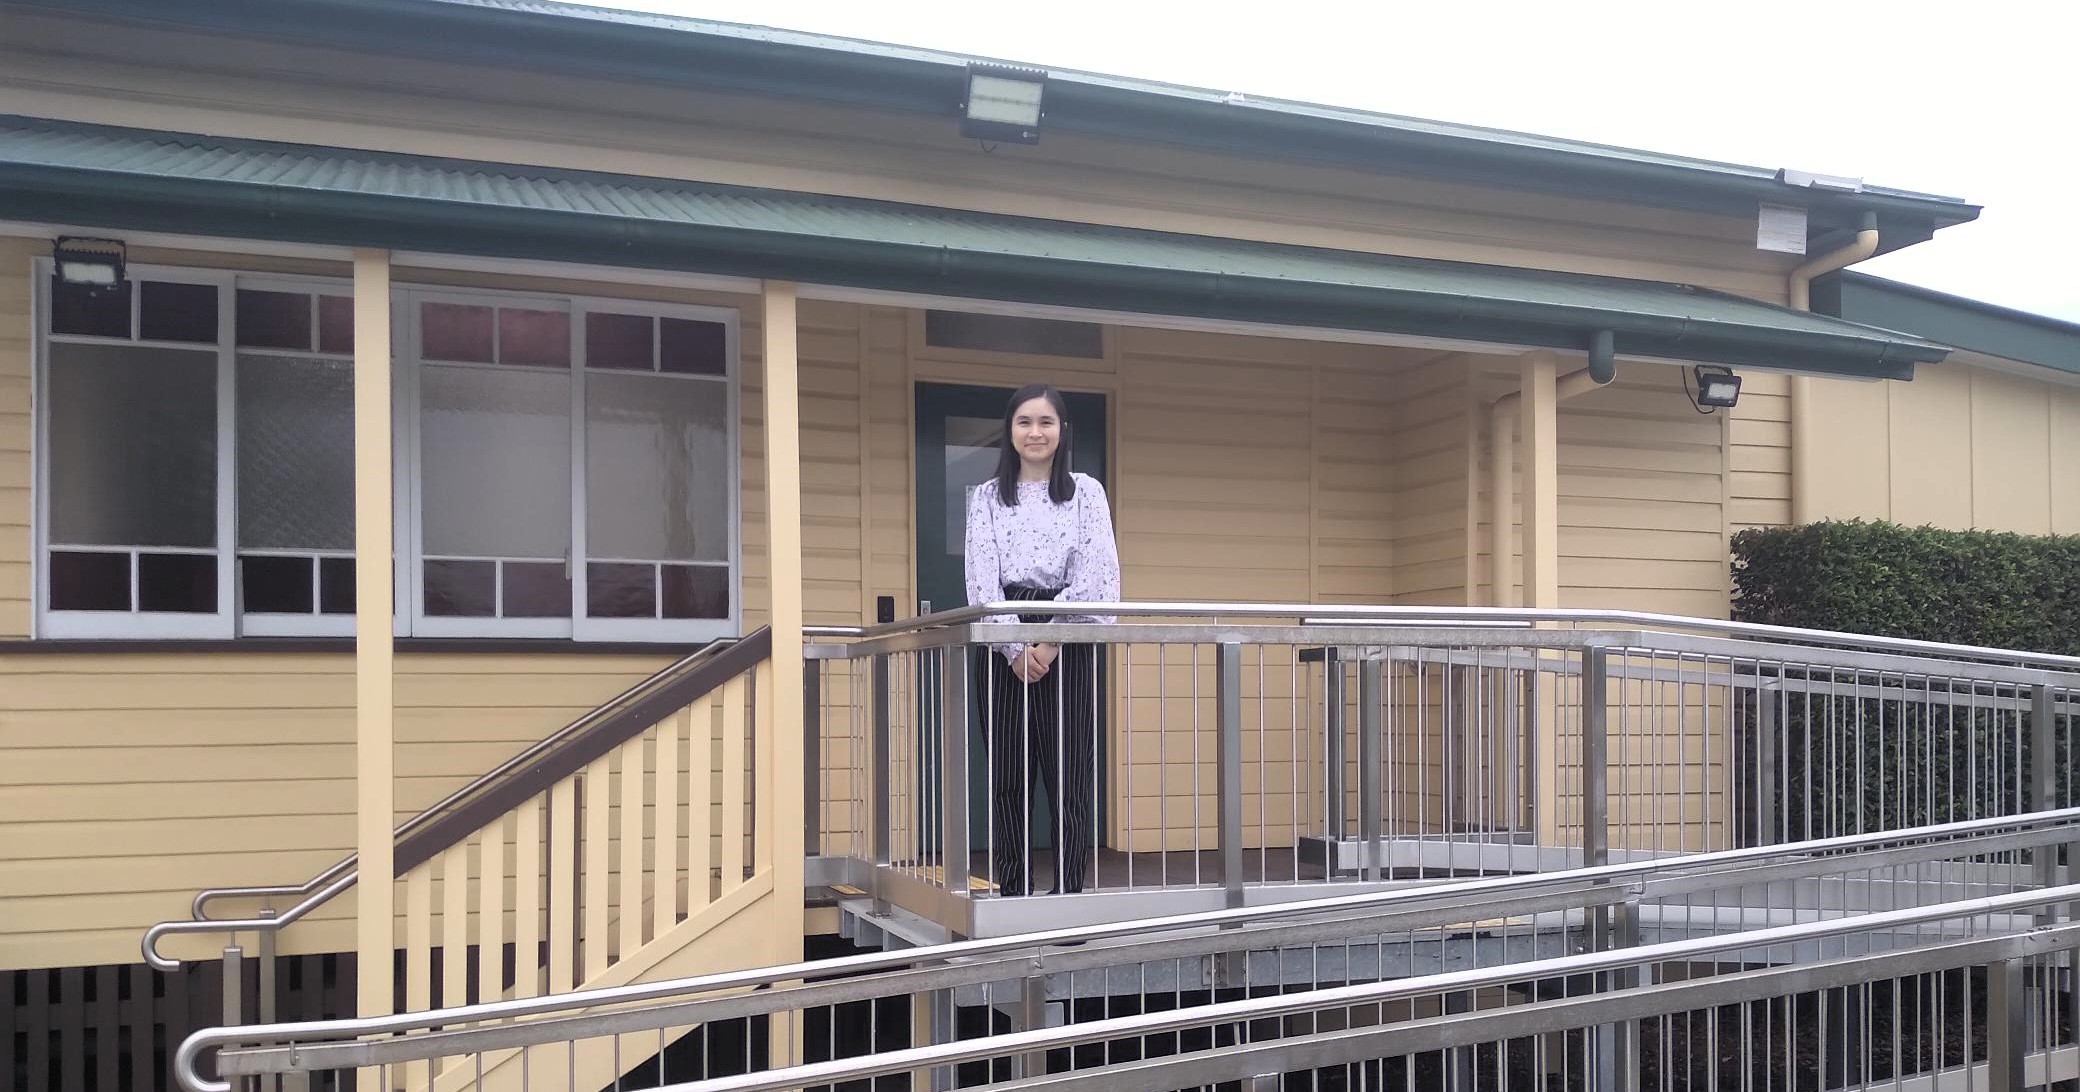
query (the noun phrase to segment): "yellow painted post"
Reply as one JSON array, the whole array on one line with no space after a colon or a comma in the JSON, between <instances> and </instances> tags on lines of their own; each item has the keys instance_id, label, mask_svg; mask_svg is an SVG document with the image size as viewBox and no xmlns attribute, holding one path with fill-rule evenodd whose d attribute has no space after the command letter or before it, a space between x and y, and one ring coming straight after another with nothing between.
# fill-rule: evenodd
<instances>
[{"instance_id":1,"label":"yellow painted post","mask_svg":"<svg viewBox=\"0 0 2080 1092\"><path fill-rule=\"evenodd\" d=\"M798 331L796 290L794 284L768 281L763 286L762 332L767 526L770 602L772 703L773 719L757 726L760 733L770 733L772 763L761 769L760 798L772 801L773 829L756 833L772 848L775 962L794 962L802 959L805 928L803 874L805 846L803 666L803 555L797 357ZM770 1036L776 1064L799 1060L798 1026L790 1020L788 1032Z\"/></svg>"},{"instance_id":2,"label":"yellow painted post","mask_svg":"<svg viewBox=\"0 0 2080 1092\"><path fill-rule=\"evenodd\" d=\"M393 1004L392 964L395 939L393 856L393 545L390 258L386 250L356 250L353 257L355 442L356 652L357 917L358 1011L361 1016L390 1015ZM365 1069L358 1083L363 1092L376 1092L379 1073Z\"/></svg>"},{"instance_id":3,"label":"yellow painted post","mask_svg":"<svg viewBox=\"0 0 2080 1092\"><path fill-rule=\"evenodd\" d=\"M1518 453L1521 536L1521 589L1518 602L1529 609L1558 607L1557 490L1557 358L1549 351L1531 351L1520 358L1521 383L1518 401ZM1536 691L1526 708L1533 717L1534 759L1538 767L1534 820L1537 842L1542 845L1560 844L1563 829L1562 798L1578 796L1581 787L1572 781L1562 784L1573 760L1561 751L1559 677L1540 671Z\"/></svg>"},{"instance_id":4,"label":"yellow painted post","mask_svg":"<svg viewBox=\"0 0 2080 1092\"><path fill-rule=\"evenodd\" d=\"M1527 353L1522 362L1522 395L1519 403L1521 452L1518 460L1524 472L1520 487L1523 498L1523 602L1526 607L1547 608L1559 606L1557 520L1557 357L1549 351Z\"/></svg>"}]
</instances>

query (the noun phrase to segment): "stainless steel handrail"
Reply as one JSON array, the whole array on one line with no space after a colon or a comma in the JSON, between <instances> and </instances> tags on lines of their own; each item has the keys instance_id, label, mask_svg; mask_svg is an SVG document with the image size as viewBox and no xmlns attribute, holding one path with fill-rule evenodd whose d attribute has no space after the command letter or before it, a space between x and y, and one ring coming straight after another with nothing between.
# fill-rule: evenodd
<instances>
[{"instance_id":1,"label":"stainless steel handrail","mask_svg":"<svg viewBox=\"0 0 2080 1092\"><path fill-rule=\"evenodd\" d=\"M185 933L277 932L355 884L359 854L350 854L300 885L267 885L203 889L191 900L191 921L159 923L147 930L140 944L145 962L161 971L177 970L181 962L160 956L156 950L159 938ZM690 652L520 752L398 825L391 833L394 841L433 821L450 806L521 767L659 685L670 680L732 643L733 639L718 639ZM209 902L232 898L272 898L309 896L276 916L217 920L207 917L205 908Z\"/></svg>"},{"instance_id":2,"label":"stainless steel handrail","mask_svg":"<svg viewBox=\"0 0 2080 1092\"><path fill-rule=\"evenodd\" d=\"M1060 929L1006 937L966 941L632 985L362 1019L257 1025L197 1032L180 1050L188 1066L204 1048L240 1043L345 1039L668 999L685 995L731 992L901 968L924 962L944 964L1026 952L1034 948L1137 937L1156 932L1225 929L1240 940L1239 926L1408 904L1453 901L1477 916L1482 905L1504 896L1570 886L1611 888L1658 874L1725 869L1785 858L1837 857L1887 843L1916 842L1955 846L1998 833L2059 828L2080 823L2080 806L2029 814L1961 821L1913 828L1555 872L1445 883L1430 886ZM204 1082L190 1087L221 1090L228 1086Z\"/></svg>"},{"instance_id":3,"label":"stainless steel handrail","mask_svg":"<svg viewBox=\"0 0 2080 1092\"><path fill-rule=\"evenodd\" d=\"M1323 1009L1387 1003L1509 985L1528 980L1592 975L1655 963L1682 963L1721 953L1815 942L1878 930L2025 912L2080 898L2080 884L1804 923L1431 975L1230 1001L989 1036L698 1082L702 1092L774 1092L1004 1057L1013 1057L1125 1039L1295 1015ZM2048 932L2045 948L2067 943L2076 926L2037 927L2010 936L2018 941L2036 932ZM1861 957L1876 964L1899 958L1896 952ZM211 1092L229 1090L225 1083L190 1085ZM1712 982L1708 977L1695 982L1701 988Z\"/></svg>"},{"instance_id":4,"label":"stainless steel handrail","mask_svg":"<svg viewBox=\"0 0 2080 1092\"><path fill-rule=\"evenodd\" d=\"M1071 602L1002 602L952 609L905 620L862 627L825 626L805 627L805 636L834 639L868 639L978 622L990 616L1086 614L1131 617L1298 618L1313 624L1383 623L1531 625L1557 623L1687 628L1723 636L1855 649L1880 650L1922 656L1979 660L2065 671L2080 671L2080 657L2054 654L1625 610L1422 606L1334 606L1283 604L1180 602Z\"/></svg>"},{"instance_id":5,"label":"stainless steel handrail","mask_svg":"<svg viewBox=\"0 0 2080 1092\"><path fill-rule=\"evenodd\" d=\"M141 950L145 962L157 970L170 972L180 968L182 962L159 955L157 949L160 941L168 936L200 933L213 934L233 934L241 932L274 933L301 919L332 898L354 886L359 871L350 869L279 915L242 919L217 919L159 923L147 929L141 942Z\"/></svg>"}]
</instances>

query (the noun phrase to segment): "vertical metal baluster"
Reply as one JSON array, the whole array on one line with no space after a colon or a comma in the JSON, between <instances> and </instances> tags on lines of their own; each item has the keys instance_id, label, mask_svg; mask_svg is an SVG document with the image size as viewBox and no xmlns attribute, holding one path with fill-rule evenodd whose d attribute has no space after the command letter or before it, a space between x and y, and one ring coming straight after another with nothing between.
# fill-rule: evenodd
<instances>
[{"instance_id":1,"label":"vertical metal baluster","mask_svg":"<svg viewBox=\"0 0 2080 1092\"><path fill-rule=\"evenodd\" d=\"M1348 836L1345 820L1345 727L1346 717L1343 666L1339 648L1326 645L1323 649L1323 786L1324 882L1334 882L1343 846Z\"/></svg>"},{"instance_id":2,"label":"vertical metal baluster","mask_svg":"<svg viewBox=\"0 0 2080 1092\"><path fill-rule=\"evenodd\" d=\"M1091 839L1088 862L1090 890L1104 891L1100 861L1102 838L1100 793L1103 783L1103 759L1106 753L1102 743L1105 738L1106 718L1102 716L1101 690L1102 666L1109 666L1112 645L1093 644L1090 689L1092 703L1089 717L1091 754L1089 766L1091 776L1088 823Z\"/></svg>"},{"instance_id":3,"label":"vertical metal baluster","mask_svg":"<svg viewBox=\"0 0 2080 1092\"><path fill-rule=\"evenodd\" d=\"M891 711L895 698L890 689L890 658L886 653L871 656L869 698L872 714L870 750L871 819L873 826L871 857L874 866L872 890L874 915L886 917L892 910L881 872L892 865L894 804L891 768ZM692 820L694 837L701 836L701 816ZM698 876L689 882L702 882Z\"/></svg>"},{"instance_id":4,"label":"vertical metal baluster","mask_svg":"<svg viewBox=\"0 0 2080 1092\"><path fill-rule=\"evenodd\" d=\"M1222 642L1216 646L1216 693L1218 845L1226 906L1233 908L1243 905L1241 765L1241 645L1231 642Z\"/></svg>"},{"instance_id":5,"label":"vertical metal baluster","mask_svg":"<svg viewBox=\"0 0 2080 1092\"><path fill-rule=\"evenodd\" d=\"M1201 810L1203 791L1200 782L1201 761L1200 754L1200 742L1202 733L1201 716L1199 656L1200 646L1195 642L1191 647L1191 697L1192 723L1191 727L1192 757L1193 868L1195 885L1203 884L1204 826Z\"/></svg>"},{"instance_id":6,"label":"vertical metal baluster","mask_svg":"<svg viewBox=\"0 0 2080 1092\"><path fill-rule=\"evenodd\" d=\"M1442 870L1447 875L1458 876L1464 867L1463 804L1457 775L1463 762L1465 734L1463 696L1468 648L1458 647L1433 650L1435 689L1435 700L1427 704L1434 710L1437 796L1436 837L1442 848ZM1449 1077L1449 1054L1439 1060L1446 1063ZM1441 995L1438 1001L1441 1008L1447 1000Z\"/></svg>"},{"instance_id":7,"label":"vertical metal baluster","mask_svg":"<svg viewBox=\"0 0 2080 1092\"><path fill-rule=\"evenodd\" d=\"M941 823L941 873L944 889L966 899L969 893L967 878L969 872L968 743L968 673L962 665L951 662L956 654L954 646L942 651L941 674L943 694L940 712L941 743L940 747L941 773L937 813Z\"/></svg>"},{"instance_id":8,"label":"vertical metal baluster","mask_svg":"<svg viewBox=\"0 0 2080 1092\"><path fill-rule=\"evenodd\" d=\"M1473 662L1463 682L1461 705L1467 711L1460 779L1463 812L1462 821L1475 854L1473 874L1478 877L1488 875L1493 810L1487 783L1500 764L1490 752L1486 700L1489 678L1485 665L1487 646L1477 646L1472 651Z\"/></svg>"},{"instance_id":9,"label":"vertical metal baluster","mask_svg":"<svg viewBox=\"0 0 2080 1092\"><path fill-rule=\"evenodd\" d=\"M822 681L823 663L821 659L805 658L803 665L803 727L802 748L805 766L804 771L805 800L804 815L805 853L810 856L820 855L825 803L828 786L824 781Z\"/></svg>"},{"instance_id":10,"label":"vertical metal baluster","mask_svg":"<svg viewBox=\"0 0 2080 1092\"><path fill-rule=\"evenodd\" d=\"M1289 689L1291 700L1288 760L1290 791L1287 813L1293 850L1292 863L1292 881L1297 885L1301 880L1302 801L1301 772L1303 742L1302 727L1305 716L1303 693L1304 678L1300 665L1300 648L1296 645L1291 650Z\"/></svg>"},{"instance_id":11,"label":"vertical metal baluster","mask_svg":"<svg viewBox=\"0 0 2080 1092\"><path fill-rule=\"evenodd\" d=\"M1133 685L1136 644L1128 643L1122 646L1122 706L1125 711L1124 729L1122 733L1124 758L1122 766L1124 782L1122 796L1125 810L1122 823L1125 872L1124 886L1129 889L1135 886L1134 872L1138 841L1136 837L1134 777L1136 771L1134 752L1136 702ZM1159 807L1161 769L1157 773Z\"/></svg>"},{"instance_id":12,"label":"vertical metal baluster","mask_svg":"<svg viewBox=\"0 0 2080 1092\"><path fill-rule=\"evenodd\" d=\"M1429 840L1426 836L1430 814L1429 797L1431 788L1430 735L1432 730L1430 714L1430 687L1431 665L1423 650L1418 648L1410 658L1415 675L1415 713L1416 783L1415 812L1411 831L1396 834L1411 834L1419 852Z\"/></svg>"},{"instance_id":13,"label":"vertical metal baluster","mask_svg":"<svg viewBox=\"0 0 2080 1092\"><path fill-rule=\"evenodd\" d=\"M1066 684L1066 665L1058 656L1057 661L1065 670L1049 672L1055 691L1053 733L1055 737L1055 776L1053 785L1048 786L1051 812L1056 828L1052 839L1054 884L1052 890L1066 891L1066 865L1069 853L1069 822L1066 796L1067 772L1071 761L1066 738L1066 725L1068 716Z\"/></svg>"},{"instance_id":14,"label":"vertical metal baluster","mask_svg":"<svg viewBox=\"0 0 2080 1092\"><path fill-rule=\"evenodd\" d=\"M1380 819L1382 789L1380 775L1381 692L1384 667L1378 655L1366 653L1359 662L1357 699L1359 708L1358 771L1359 836L1362 844L1361 880L1369 884L1378 880L1382 863Z\"/></svg>"},{"instance_id":15,"label":"vertical metal baluster","mask_svg":"<svg viewBox=\"0 0 2080 1092\"><path fill-rule=\"evenodd\" d=\"M1160 887L1169 887L1168 796L1169 770L1167 764L1167 736L1169 704L1167 698L1167 642L1158 642L1156 646L1158 657L1157 665L1158 769L1157 784L1159 835L1157 849Z\"/></svg>"},{"instance_id":16,"label":"vertical metal baluster","mask_svg":"<svg viewBox=\"0 0 2080 1092\"><path fill-rule=\"evenodd\" d=\"M1259 829L1259 882L1270 883L1268 814L1269 784L1265 739L1267 734L1266 719L1266 708L1269 703L1266 695L1264 666L1266 645L1254 645L1257 662L1256 696L1257 716L1256 740L1257 754L1255 785L1257 789Z\"/></svg>"}]
</instances>

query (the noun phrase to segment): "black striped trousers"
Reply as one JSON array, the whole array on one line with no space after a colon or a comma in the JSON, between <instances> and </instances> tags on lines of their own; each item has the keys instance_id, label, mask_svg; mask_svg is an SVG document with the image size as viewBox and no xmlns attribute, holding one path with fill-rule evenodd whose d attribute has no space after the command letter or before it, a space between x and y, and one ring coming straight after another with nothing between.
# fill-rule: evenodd
<instances>
[{"instance_id":1,"label":"black striped trousers","mask_svg":"<svg viewBox=\"0 0 2080 1092\"><path fill-rule=\"evenodd\" d=\"M989 831L993 877L1003 895L1023 895L1029 891L1033 848L1028 831L1034 803L1043 792L1050 803L1056 864L1055 891L1070 893L1082 891L1093 848L1095 783L1096 647L1088 644L1064 644L1047 674L1033 685L1021 682L1001 655L988 651L991 826ZM1052 600L1060 589L1007 588L1007 597L1013 601ZM1046 616L1021 616L1025 622L1045 622Z\"/></svg>"}]
</instances>

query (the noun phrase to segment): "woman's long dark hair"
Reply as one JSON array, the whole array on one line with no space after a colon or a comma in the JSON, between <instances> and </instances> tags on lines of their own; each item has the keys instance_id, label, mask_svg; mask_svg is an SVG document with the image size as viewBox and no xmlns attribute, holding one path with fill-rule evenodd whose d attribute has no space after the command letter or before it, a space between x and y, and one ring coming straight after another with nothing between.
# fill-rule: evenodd
<instances>
[{"instance_id":1,"label":"woman's long dark hair","mask_svg":"<svg viewBox=\"0 0 2080 1092\"><path fill-rule=\"evenodd\" d=\"M1005 506L1015 506L1018 502L1018 488L1022 464L1012 433L1013 423L1019 407L1034 399L1045 399L1055 412L1060 423L1060 437L1053 457L1048 481L1050 500L1059 505L1075 498L1076 487L1070 471L1069 453L1073 435L1063 396L1051 385L1035 383L1024 386L1013 394L1005 410L1000 441L1000 455L995 477L998 496Z\"/></svg>"}]
</instances>

